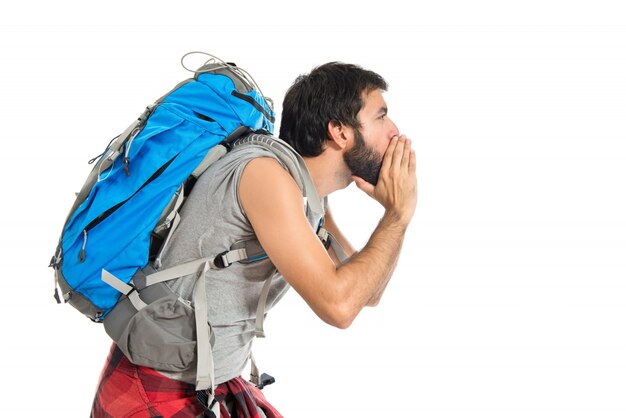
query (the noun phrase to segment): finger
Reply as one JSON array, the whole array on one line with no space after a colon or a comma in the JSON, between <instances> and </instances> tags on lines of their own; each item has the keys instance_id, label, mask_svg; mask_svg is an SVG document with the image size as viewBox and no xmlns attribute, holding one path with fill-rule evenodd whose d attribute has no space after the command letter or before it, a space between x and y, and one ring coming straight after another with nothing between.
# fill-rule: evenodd
<instances>
[{"instance_id":1,"label":"finger","mask_svg":"<svg viewBox=\"0 0 626 418\"><path fill-rule=\"evenodd\" d=\"M401 167L404 151L406 147L406 138L403 134L399 138L394 151L393 152L393 158L391 162L391 169L396 176L401 170Z\"/></svg>"},{"instance_id":2,"label":"finger","mask_svg":"<svg viewBox=\"0 0 626 418\"><path fill-rule=\"evenodd\" d=\"M398 136L396 135L392 137L390 142L385 153L381 167L381 172L387 172L389 169L391 165L394 151L397 145L398 140Z\"/></svg>"},{"instance_id":3,"label":"finger","mask_svg":"<svg viewBox=\"0 0 626 418\"><path fill-rule=\"evenodd\" d=\"M410 153L409 164L409 171L411 174L415 174L416 170L416 155L415 151L411 149Z\"/></svg>"},{"instance_id":4,"label":"finger","mask_svg":"<svg viewBox=\"0 0 626 418\"><path fill-rule=\"evenodd\" d=\"M411 145L411 140L407 138L405 144L403 152L401 164L403 168L407 168L410 162L410 155L412 150Z\"/></svg>"}]
</instances>

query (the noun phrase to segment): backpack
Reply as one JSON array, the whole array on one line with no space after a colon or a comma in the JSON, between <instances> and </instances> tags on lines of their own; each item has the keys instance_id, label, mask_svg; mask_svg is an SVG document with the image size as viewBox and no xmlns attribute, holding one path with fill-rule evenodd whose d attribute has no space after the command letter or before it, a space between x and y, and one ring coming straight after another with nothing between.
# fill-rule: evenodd
<instances>
[{"instance_id":1,"label":"backpack","mask_svg":"<svg viewBox=\"0 0 626 418\"><path fill-rule=\"evenodd\" d=\"M308 176L299 176L306 168L302 159L289 145L272 136L274 117L272 101L264 96L252 78L241 68L206 53L211 58L195 71L193 77L182 82L147 108L122 134L112 140L89 174L66 219L55 254L50 264L55 273L55 298L60 304L59 288L63 300L95 322L104 324L105 329L132 363L175 372L196 366L196 390L209 395L202 403L215 411L213 371L211 352L211 326L207 323L205 280L197 280L192 301L183 300L162 282L191 274L203 277L208 269L225 268L235 262L257 259L266 255L256 240L242 243L215 256L160 270L160 257L180 219L179 210L195 181L208 167L235 146L251 142L271 149L286 166L303 191L304 200L316 210L321 210L315 189ZM270 278L263 287L257 311L257 336L263 336L262 323ZM252 358L252 381L261 387L273 379L266 375L260 376ZM318 233L325 243L331 242L327 232L320 226Z\"/></svg>"}]
</instances>

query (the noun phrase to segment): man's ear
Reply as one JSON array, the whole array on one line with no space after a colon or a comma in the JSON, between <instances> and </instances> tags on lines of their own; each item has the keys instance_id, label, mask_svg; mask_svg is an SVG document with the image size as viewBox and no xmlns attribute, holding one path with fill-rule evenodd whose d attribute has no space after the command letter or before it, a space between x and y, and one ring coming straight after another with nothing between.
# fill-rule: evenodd
<instances>
[{"instance_id":1,"label":"man's ear","mask_svg":"<svg viewBox=\"0 0 626 418\"><path fill-rule=\"evenodd\" d=\"M352 135L349 128L345 125L335 121L329 121L327 129L328 133L328 139L331 144L328 145L336 147L340 149L345 149L349 142Z\"/></svg>"}]
</instances>

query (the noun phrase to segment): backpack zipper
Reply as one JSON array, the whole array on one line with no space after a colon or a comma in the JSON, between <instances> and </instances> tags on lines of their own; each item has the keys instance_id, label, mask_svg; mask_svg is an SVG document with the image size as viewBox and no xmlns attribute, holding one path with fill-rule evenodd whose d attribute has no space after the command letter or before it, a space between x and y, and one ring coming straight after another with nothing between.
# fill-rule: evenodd
<instances>
[{"instance_id":1,"label":"backpack zipper","mask_svg":"<svg viewBox=\"0 0 626 418\"><path fill-rule=\"evenodd\" d=\"M130 197L108 209L90 222L83 231L83 244L79 253L79 262L83 262L86 258L86 248L88 233L100 223L106 219L149 184L161 175L165 171L178 155L177 154L160 168L138 189Z\"/></svg>"},{"instance_id":2,"label":"backpack zipper","mask_svg":"<svg viewBox=\"0 0 626 418\"><path fill-rule=\"evenodd\" d=\"M236 90L231 91L231 95L247 102L251 105L258 111L262 113L268 120L273 123L275 122L275 118L268 113L258 102L251 97L247 95L243 94Z\"/></svg>"},{"instance_id":3,"label":"backpack zipper","mask_svg":"<svg viewBox=\"0 0 626 418\"><path fill-rule=\"evenodd\" d=\"M85 260L85 249L87 241L87 235L88 237L87 229L86 229L84 230L83 231L83 244L81 249L79 253L79 261L82 262Z\"/></svg>"}]
</instances>

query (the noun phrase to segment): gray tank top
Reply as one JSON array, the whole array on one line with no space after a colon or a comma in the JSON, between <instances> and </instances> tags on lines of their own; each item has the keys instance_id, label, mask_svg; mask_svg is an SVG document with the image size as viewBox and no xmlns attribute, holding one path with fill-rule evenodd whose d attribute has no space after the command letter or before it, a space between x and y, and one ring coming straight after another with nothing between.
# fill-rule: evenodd
<instances>
[{"instance_id":1,"label":"gray tank top","mask_svg":"<svg viewBox=\"0 0 626 418\"><path fill-rule=\"evenodd\" d=\"M245 144L235 148L211 166L199 178L181 211L181 221L163 255L163 268L205 257L214 256L229 249L236 241L254 239L255 234L238 200L239 181L244 168L251 159L262 157L273 158L287 168L270 150L255 144ZM255 335L256 310L263 285L267 278L272 276L272 283L266 305L266 313L282 298L290 286L276 270L267 258L247 264L236 263L222 270L210 270L206 275L208 310L208 320L213 328L215 339L213 354L216 385L242 374L243 370L250 355L252 341ZM171 289L187 300L191 300L196 276L187 276L167 283ZM195 370L183 373L162 373L172 378L195 384ZM324 213L314 214L307 210L307 217L314 230L319 224ZM310 176L307 171L298 176ZM325 202L321 202L321 206L325 211ZM301 179L297 179L298 184L302 184Z\"/></svg>"}]
</instances>

